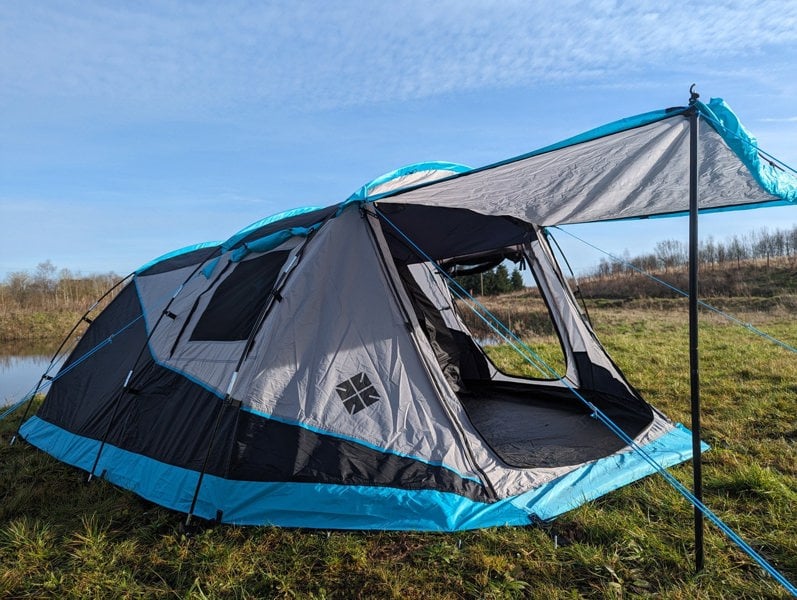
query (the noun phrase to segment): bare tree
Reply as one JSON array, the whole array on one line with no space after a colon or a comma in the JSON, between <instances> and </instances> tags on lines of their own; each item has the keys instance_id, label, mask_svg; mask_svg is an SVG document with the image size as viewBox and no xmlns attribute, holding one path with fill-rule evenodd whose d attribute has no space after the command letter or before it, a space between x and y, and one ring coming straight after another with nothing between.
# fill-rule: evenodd
<instances>
[{"instance_id":1,"label":"bare tree","mask_svg":"<svg viewBox=\"0 0 797 600\"><path fill-rule=\"evenodd\" d=\"M655 247L655 252L662 266L667 271L677 266L686 264L688 252L685 244L679 240L664 240L657 243Z\"/></svg>"}]
</instances>

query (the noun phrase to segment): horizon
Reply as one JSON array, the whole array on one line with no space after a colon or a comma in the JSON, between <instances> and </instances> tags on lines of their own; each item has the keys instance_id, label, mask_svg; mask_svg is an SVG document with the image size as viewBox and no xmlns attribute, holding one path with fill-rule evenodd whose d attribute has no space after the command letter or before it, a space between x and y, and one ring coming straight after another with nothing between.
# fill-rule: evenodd
<instances>
[{"instance_id":1,"label":"horizon","mask_svg":"<svg viewBox=\"0 0 797 600\"><path fill-rule=\"evenodd\" d=\"M608 251L594 248L596 257L594 262L582 264L578 272L574 271L573 275L578 278L597 276L602 263L629 263L635 266L634 262L655 255L659 261L659 244L674 243L684 252L688 252L688 243L676 236L659 240L635 254L626 251L622 254L609 256ZM128 274L113 271L89 272L62 267L48 258L29 269L7 272L0 280L0 284L8 284L10 277L23 273L34 277L40 269L52 281L57 281L67 276L71 278L123 277ZM779 233L789 234L797 231L797 222L787 227L772 227L754 228L744 231L735 232L724 237L709 235L699 239L701 253L707 244L729 247L735 239L750 246L743 251L750 250L755 253L756 238L764 235L773 236ZM557 246L576 245L582 243L577 234L567 231L574 226L547 228L550 229L565 229L564 234L560 235L556 232L550 232L557 241L553 248L555 253L559 254ZM510 275L516 270L523 275L525 285L531 284L528 272L510 261L501 263L507 268ZM773 254L773 258L781 258L790 259L797 254L797 248L792 248L789 255ZM748 256L742 260L765 260L760 257ZM675 264L682 266L686 263L686 254L684 260ZM663 265L657 265L654 270L665 269ZM706 261L700 259L701 265ZM729 258L724 262L732 262Z\"/></svg>"}]
</instances>

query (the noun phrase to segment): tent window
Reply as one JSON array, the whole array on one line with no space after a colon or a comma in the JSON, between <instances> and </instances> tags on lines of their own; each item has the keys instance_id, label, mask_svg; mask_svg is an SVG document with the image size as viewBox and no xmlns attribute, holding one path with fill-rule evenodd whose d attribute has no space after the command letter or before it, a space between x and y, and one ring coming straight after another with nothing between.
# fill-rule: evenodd
<instances>
[{"instance_id":1,"label":"tent window","mask_svg":"<svg viewBox=\"0 0 797 600\"><path fill-rule=\"evenodd\" d=\"M290 252L286 251L270 252L262 257L240 262L230 275L219 285L198 322L191 336L191 341L238 341L247 339L256 323L257 318L273 289L280 271Z\"/></svg>"},{"instance_id":2,"label":"tent window","mask_svg":"<svg viewBox=\"0 0 797 600\"><path fill-rule=\"evenodd\" d=\"M503 296L481 296L478 277L474 288L468 290L516 335L532 349L539 359L529 362L500 337L476 314L460 301L456 303L461 318L470 331L475 341L497 369L506 375L528 379L553 380L566 373L566 357L561 338L557 330L545 298L535 280L521 291L510 292Z\"/></svg>"}]
</instances>

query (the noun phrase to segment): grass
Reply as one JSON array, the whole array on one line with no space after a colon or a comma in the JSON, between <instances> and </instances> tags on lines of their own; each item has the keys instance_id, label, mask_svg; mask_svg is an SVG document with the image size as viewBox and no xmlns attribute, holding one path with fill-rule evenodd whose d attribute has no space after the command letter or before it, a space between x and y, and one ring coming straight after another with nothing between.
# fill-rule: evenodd
<instances>
[{"instance_id":1,"label":"grass","mask_svg":"<svg viewBox=\"0 0 797 600\"><path fill-rule=\"evenodd\" d=\"M85 475L22 443L0 444L0 597L7 598L498 598L781 598L787 594L709 523L706 530L707 570L695 576L692 563L692 508L659 477L649 477L566 514L552 523L521 528L499 528L449 534L321 531L256 527L208 526L187 540L180 532L181 516L98 480L85 484ZM797 356L706 314L700 319L704 439L713 447L704 457L705 502L795 583L797 576ZM685 312L674 309L632 308L622 311L594 306L590 310L600 338L630 380L648 400L675 420L689 423L688 349ZM742 317L794 346L797 342L797 323L777 311ZM526 339L541 352L556 356L556 340L541 332ZM681 481L690 482L691 468L687 464L671 470ZM0 424L3 441L17 425L7 421Z\"/></svg>"},{"instance_id":2,"label":"grass","mask_svg":"<svg viewBox=\"0 0 797 600\"><path fill-rule=\"evenodd\" d=\"M66 308L54 310L15 308L0 310L0 343L7 343L19 340L46 340L63 338L84 312Z\"/></svg>"}]
</instances>

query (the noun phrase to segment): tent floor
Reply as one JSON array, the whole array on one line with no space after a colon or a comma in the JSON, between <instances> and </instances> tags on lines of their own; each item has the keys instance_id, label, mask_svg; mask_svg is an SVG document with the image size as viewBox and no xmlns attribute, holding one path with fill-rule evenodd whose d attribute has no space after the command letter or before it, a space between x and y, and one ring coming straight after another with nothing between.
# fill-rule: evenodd
<instances>
[{"instance_id":1,"label":"tent floor","mask_svg":"<svg viewBox=\"0 0 797 600\"><path fill-rule=\"evenodd\" d=\"M504 462L511 466L524 468L541 467L555 467L579 464L607 456L623 448L625 444L601 422L591 416L585 407L548 400L538 400L514 393L490 389L483 389L478 391L460 395L460 399L472 423L486 441Z\"/></svg>"}]
</instances>

